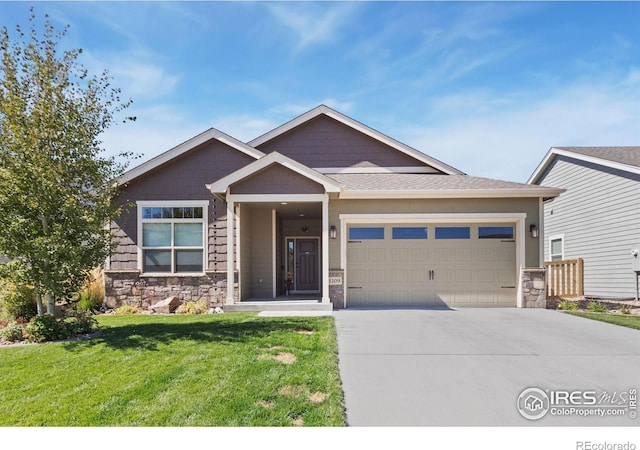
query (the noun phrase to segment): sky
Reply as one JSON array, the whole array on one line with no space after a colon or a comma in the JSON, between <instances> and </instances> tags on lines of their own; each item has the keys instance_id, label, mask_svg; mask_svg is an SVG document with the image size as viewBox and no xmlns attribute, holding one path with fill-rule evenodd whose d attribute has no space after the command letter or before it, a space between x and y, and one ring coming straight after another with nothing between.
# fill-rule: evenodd
<instances>
[{"instance_id":1,"label":"sky","mask_svg":"<svg viewBox=\"0 0 640 450\"><path fill-rule=\"evenodd\" d=\"M48 14L56 27L71 26L61 46L83 49L82 61L92 74L108 69L114 82L133 103L125 114L137 116L137 121L110 128L104 135L104 146L109 155L130 150L142 156L134 165L157 155L210 128L216 128L246 142L323 103L470 175L525 182L552 146L640 145L640 2L359 2L0 2L0 25L13 30L16 24L26 24L31 5L39 17Z\"/></svg>"}]
</instances>

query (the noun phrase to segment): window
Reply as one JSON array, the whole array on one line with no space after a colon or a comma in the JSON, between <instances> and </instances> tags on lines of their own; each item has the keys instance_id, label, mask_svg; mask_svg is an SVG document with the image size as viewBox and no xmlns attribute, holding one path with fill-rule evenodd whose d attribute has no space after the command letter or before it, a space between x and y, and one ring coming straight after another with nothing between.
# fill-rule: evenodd
<instances>
[{"instance_id":1,"label":"window","mask_svg":"<svg viewBox=\"0 0 640 450\"><path fill-rule=\"evenodd\" d=\"M551 261L562 261L564 258L564 252L563 237L551 237L549 243L550 241L550 257Z\"/></svg>"},{"instance_id":2,"label":"window","mask_svg":"<svg viewBox=\"0 0 640 450\"><path fill-rule=\"evenodd\" d=\"M511 226L480 226L478 229L478 239L513 239L514 235L514 228Z\"/></svg>"},{"instance_id":3,"label":"window","mask_svg":"<svg viewBox=\"0 0 640 450\"><path fill-rule=\"evenodd\" d=\"M392 239L396 240L407 239L427 239L428 232L427 231L427 227L392 227Z\"/></svg>"},{"instance_id":4,"label":"window","mask_svg":"<svg viewBox=\"0 0 640 450\"><path fill-rule=\"evenodd\" d=\"M435 239L470 239L470 227L435 227Z\"/></svg>"},{"instance_id":5,"label":"window","mask_svg":"<svg viewBox=\"0 0 640 450\"><path fill-rule=\"evenodd\" d=\"M384 227L353 227L349 229L349 240L359 240L380 239L384 239Z\"/></svg>"},{"instance_id":6,"label":"window","mask_svg":"<svg viewBox=\"0 0 640 450\"><path fill-rule=\"evenodd\" d=\"M170 205L150 205L140 202L139 207L140 227L142 242L142 273L200 273L204 272L206 218L207 202L176 202Z\"/></svg>"}]
</instances>

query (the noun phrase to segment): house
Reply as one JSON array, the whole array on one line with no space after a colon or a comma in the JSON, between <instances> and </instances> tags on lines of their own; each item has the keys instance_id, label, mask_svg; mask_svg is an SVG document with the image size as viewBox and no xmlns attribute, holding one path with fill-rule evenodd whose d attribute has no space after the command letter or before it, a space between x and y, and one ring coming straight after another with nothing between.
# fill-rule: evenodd
<instances>
[{"instance_id":1,"label":"house","mask_svg":"<svg viewBox=\"0 0 640 450\"><path fill-rule=\"evenodd\" d=\"M589 297L632 298L636 295L636 277L632 266L634 262L632 251L640 248L640 147L552 147L528 180L531 185L550 186L566 189L556 200L544 206L544 257L546 261L568 260L582 258L584 262L584 295Z\"/></svg>"},{"instance_id":2,"label":"house","mask_svg":"<svg viewBox=\"0 0 640 450\"><path fill-rule=\"evenodd\" d=\"M557 196L562 190L469 176L322 104L246 144L213 128L127 172L119 180L121 192L114 200L124 206L123 213L111 226L118 247L104 268L107 304L134 303L149 305L173 294L184 301L203 298L233 310L256 301L302 298L317 300L317 308L372 306L540 306L545 298L540 241L529 231L541 226L542 200Z\"/></svg>"}]
</instances>

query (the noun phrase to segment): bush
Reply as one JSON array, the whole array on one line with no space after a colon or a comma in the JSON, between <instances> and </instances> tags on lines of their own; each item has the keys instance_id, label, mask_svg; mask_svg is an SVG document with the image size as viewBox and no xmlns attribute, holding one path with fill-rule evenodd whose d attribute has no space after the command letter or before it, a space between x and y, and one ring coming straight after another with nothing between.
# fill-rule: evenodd
<instances>
[{"instance_id":1,"label":"bush","mask_svg":"<svg viewBox=\"0 0 640 450\"><path fill-rule=\"evenodd\" d=\"M18 323L14 322L9 322L6 327L0 329L0 339L5 341L12 342L20 341L24 339L23 333L23 329Z\"/></svg>"},{"instance_id":2,"label":"bush","mask_svg":"<svg viewBox=\"0 0 640 450\"><path fill-rule=\"evenodd\" d=\"M128 305L123 305L118 308L114 310L114 314L117 315L125 315L136 314L140 313L140 308L136 306Z\"/></svg>"},{"instance_id":3,"label":"bush","mask_svg":"<svg viewBox=\"0 0 640 450\"><path fill-rule=\"evenodd\" d=\"M628 305L622 305L620 309L620 313L627 315L631 314L631 307Z\"/></svg>"},{"instance_id":4,"label":"bush","mask_svg":"<svg viewBox=\"0 0 640 450\"><path fill-rule=\"evenodd\" d=\"M89 314L85 312L78 311L64 321L66 327L71 335L88 334L92 332L97 329L97 321Z\"/></svg>"},{"instance_id":5,"label":"bush","mask_svg":"<svg viewBox=\"0 0 640 450\"><path fill-rule=\"evenodd\" d=\"M578 310L578 306L577 303L567 300L563 300L558 303L557 307L559 310L568 311L574 311Z\"/></svg>"},{"instance_id":6,"label":"bush","mask_svg":"<svg viewBox=\"0 0 640 450\"><path fill-rule=\"evenodd\" d=\"M35 295L32 288L25 286L5 286L5 287L0 294L0 306L8 317L14 319L21 319L27 321L31 319L37 315L37 307Z\"/></svg>"},{"instance_id":7,"label":"bush","mask_svg":"<svg viewBox=\"0 0 640 450\"><path fill-rule=\"evenodd\" d=\"M43 314L45 315L35 317L25 326L25 331L30 341L41 342L65 339L69 337L71 333L63 320L59 320L50 314Z\"/></svg>"},{"instance_id":8,"label":"bush","mask_svg":"<svg viewBox=\"0 0 640 450\"><path fill-rule=\"evenodd\" d=\"M200 300L196 302L190 301L184 302L176 311L176 313L181 314L204 314L208 312L208 303L204 300Z\"/></svg>"},{"instance_id":9,"label":"bush","mask_svg":"<svg viewBox=\"0 0 640 450\"><path fill-rule=\"evenodd\" d=\"M608 312L608 308L603 304L600 303L596 301L590 301L587 306L587 310L591 312L597 312L601 313Z\"/></svg>"}]
</instances>

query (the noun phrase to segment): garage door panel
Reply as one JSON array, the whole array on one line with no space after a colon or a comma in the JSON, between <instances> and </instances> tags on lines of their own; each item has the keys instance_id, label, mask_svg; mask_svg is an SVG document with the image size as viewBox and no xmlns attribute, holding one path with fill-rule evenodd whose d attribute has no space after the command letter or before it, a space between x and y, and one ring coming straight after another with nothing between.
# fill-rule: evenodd
<instances>
[{"instance_id":1,"label":"garage door panel","mask_svg":"<svg viewBox=\"0 0 640 450\"><path fill-rule=\"evenodd\" d=\"M392 227L401 225L388 225L374 225L385 228L384 239L366 239L348 243L347 256L347 279L350 287L356 287L360 289L347 289L347 306L374 306L393 305L424 306L432 305L471 306L515 306L516 290L515 241L500 239L479 239L478 234L478 225L470 224L470 237L463 239L435 239L435 225L426 224L428 231L426 239L393 239Z\"/></svg>"}]
</instances>

